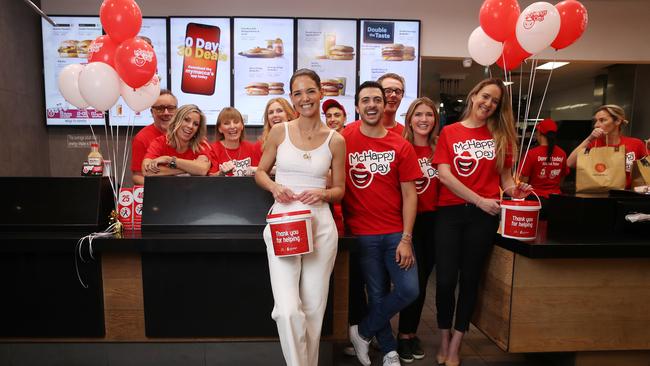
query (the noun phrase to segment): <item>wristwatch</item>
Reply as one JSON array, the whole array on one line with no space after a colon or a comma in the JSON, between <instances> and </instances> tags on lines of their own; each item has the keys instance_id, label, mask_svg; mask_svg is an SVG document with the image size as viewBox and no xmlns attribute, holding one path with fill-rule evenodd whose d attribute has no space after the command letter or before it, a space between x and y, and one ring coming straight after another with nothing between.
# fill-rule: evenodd
<instances>
[{"instance_id":1,"label":"wristwatch","mask_svg":"<svg viewBox=\"0 0 650 366\"><path fill-rule=\"evenodd\" d=\"M169 164L169 167L173 169L176 169L177 167L176 161L176 157L174 155L171 160Z\"/></svg>"}]
</instances>

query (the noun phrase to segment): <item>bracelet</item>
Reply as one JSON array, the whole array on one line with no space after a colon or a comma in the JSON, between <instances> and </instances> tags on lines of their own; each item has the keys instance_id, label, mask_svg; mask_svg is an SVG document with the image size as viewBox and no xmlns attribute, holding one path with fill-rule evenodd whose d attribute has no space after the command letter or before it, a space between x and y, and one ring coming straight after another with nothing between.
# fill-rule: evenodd
<instances>
[{"instance_id":1,"label":"bracelet","mask_svg":"<svg viewBox=\"0 0 650 366\"><path fill-rule=\"evenodd\" d=\"M413 235L410 233L403 233L402 235L402 239L412 239Z\"/></svg>"}]
</instances>

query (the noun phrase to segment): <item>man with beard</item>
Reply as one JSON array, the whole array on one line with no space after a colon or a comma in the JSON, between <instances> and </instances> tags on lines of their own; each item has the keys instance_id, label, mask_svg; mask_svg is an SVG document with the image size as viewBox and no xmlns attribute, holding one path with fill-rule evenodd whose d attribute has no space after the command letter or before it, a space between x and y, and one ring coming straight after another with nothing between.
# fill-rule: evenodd
<instances>
[{"instance_id":1,"label":"man with beard","mask_svg":"<svg viewBox=\"0 0 650 366\"><path fill-rule=\"evenodd\" d=\"M144 177L141 171L142 163L150 143L158 137L167 133L167 128L177 109L177 99L168 89L161 89L159 97L150 109L154 120L152 124L145 127L136 134L132 142L132 160L131 164L132 178L134 185L144 185Z\"/></svg>"},{"instance_id":2,"label":"man with beard","mask_svg":"<svg viewBox=\"0 0 650 366\"><path fill-rule=\"evenodd\" d=\"M413 224L416 216L417 196L414 181L421 176L414 149L404 138L388 131L381 122L386 98L381 83L368 81L360 85L355 97L356 109L362 120L345 128L342 133L346 141L346 194L343 201L343 209L346 227L352 235L357 236L361 270L367 289L369 307L368 313L359 324L350 326L350 338L360 362L367 366L371 364L368 354L370 339L376 337L384 354L383 366L400 366L396 340L393 335L390 323L390 318L417 298L418 290L417 270L411 241ZM391 281L394 287L391 292L390 285Z\"/></svg>"},{"instance_id":3,"label":"man with beard","mask_svg":"<svg viewBox=\"0 0 650 366\"><path fill-rule=\"evenodd\" d=\"M383 87L386 101L384 111L381 122L387 130L394 132L401 136L403 136L404 126L396 121L396 116L398 108L399 108L405 92L405 82L403 77L394 73L386 73L380 77L377 81Z\"/></svg>"}]
</instances>

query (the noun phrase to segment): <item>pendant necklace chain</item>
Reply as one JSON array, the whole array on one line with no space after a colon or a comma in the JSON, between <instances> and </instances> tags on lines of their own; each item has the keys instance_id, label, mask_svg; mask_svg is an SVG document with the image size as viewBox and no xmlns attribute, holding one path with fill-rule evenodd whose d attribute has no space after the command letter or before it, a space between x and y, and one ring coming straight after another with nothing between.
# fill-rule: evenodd
<instances>
[{"instance_id":1,"label":"pendant necklace chain","mask_svg":"<svg viewBox=\"0 0 650 366\"><path fill-rule=\"evenodd\" d=\"M310 133L305 133L307 136L307 140L310 141L312 140L315 131L319 126L315 127L317 128L312 128ZM308 151L303 153L302 157L304 157L302 158L311 162L311 153ZM303 132L299 125L298 125L301 142L304 146L303 133Z\"/></svg>"}]
</instances>

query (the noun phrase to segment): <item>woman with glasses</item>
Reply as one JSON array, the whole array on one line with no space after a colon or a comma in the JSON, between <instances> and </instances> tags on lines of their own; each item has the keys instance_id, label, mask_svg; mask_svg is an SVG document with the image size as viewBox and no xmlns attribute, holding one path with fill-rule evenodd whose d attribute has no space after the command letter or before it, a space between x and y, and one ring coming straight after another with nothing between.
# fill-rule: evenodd
<instances>
[{"instance_id":1,"label":"woman with glasses","mask_svg":"<svg viewBox=\"0 0 650 366\"><path fill-rule=\"evenodd\" d=\"M153 123L140 130L135 136L132 142L132 158L131 167L133 184L140 185L144 184L144 177L141 171L142 163L148 147L153 140L160 136L164 135L167 131L168 126L177 108L177 99L168 89L161 89L160 94L158 98L150 110L153 117Z\"/></svg>"},{"instance_id":2,"label":"woman with glasses","mask_svg":"<svg viewBox=\"0 0 650 366\"><path fill-rule=\"evenodd\" d=\"M207 174L211 166L209 157L211 148L206 140L207 127L205 114L195 105L190 104L180 107L169 124L167 133L153 140L149 146L142 165L143 176L184 175L192 175L203 176Z\"/></svg>"}]
</instances>

